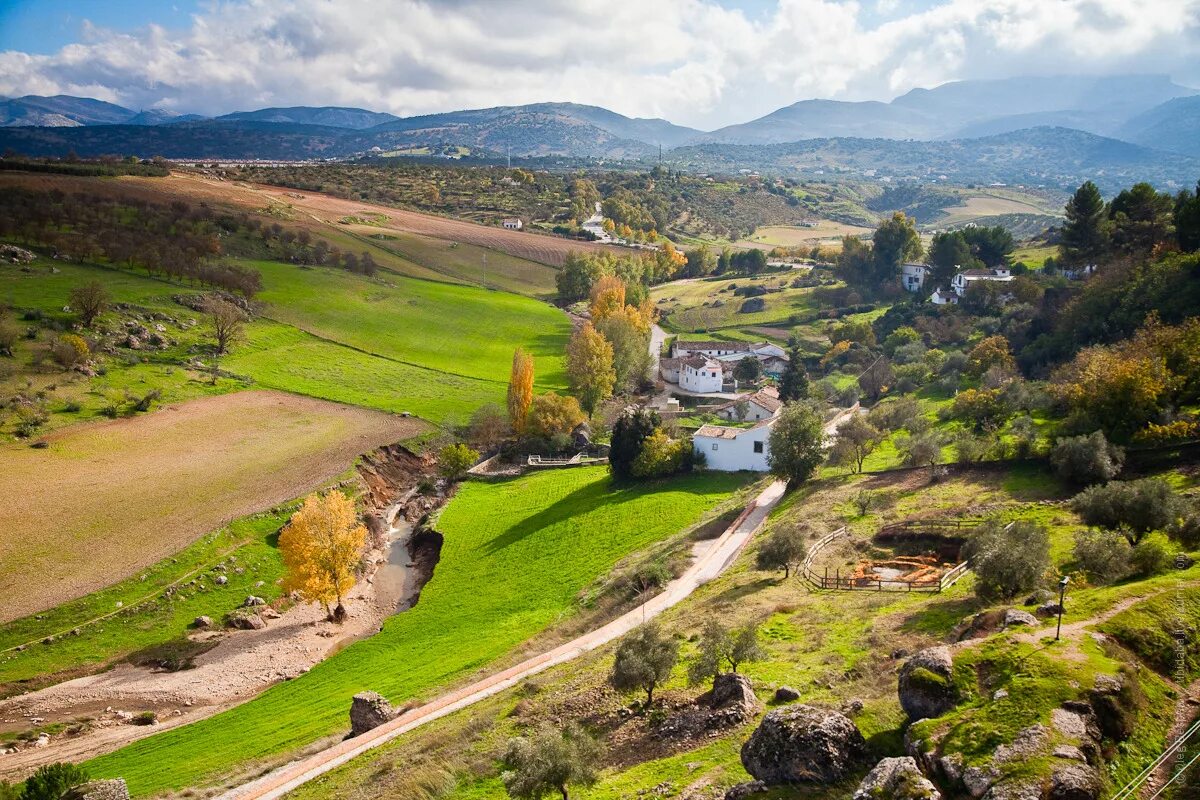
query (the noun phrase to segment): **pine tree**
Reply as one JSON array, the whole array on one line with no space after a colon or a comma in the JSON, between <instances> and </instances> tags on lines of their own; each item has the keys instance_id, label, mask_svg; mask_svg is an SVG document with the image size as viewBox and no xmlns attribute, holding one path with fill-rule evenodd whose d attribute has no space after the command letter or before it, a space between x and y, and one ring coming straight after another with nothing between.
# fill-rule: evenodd
<instances>
[{"instance_id":1,"label":"pine tree","mask_svg":"<svg viewBox=\"0 0 1200 800\"><path fill-rule=\"evenodd\" d=\"M796 337L790 337L789 342L789 361L781 377L779 388L780 399L786 402L793 402L807 398L809 391L809 380L803 364L799 341Z\"/></svg>"},{"instance_id":2,"label":"pine tree","mask_svg":"<svg viewBox=\"0 0 1200 800\"><path fill-rule=\"evenodd\" d=\"M1068 266L1094 264L1103 254L1108 246L1104 203L1098 188L1090 180L1082 184L1065 207L1066 221L1062 228L1060 248L1061 262Z\"/></svg>"}]
</instances>

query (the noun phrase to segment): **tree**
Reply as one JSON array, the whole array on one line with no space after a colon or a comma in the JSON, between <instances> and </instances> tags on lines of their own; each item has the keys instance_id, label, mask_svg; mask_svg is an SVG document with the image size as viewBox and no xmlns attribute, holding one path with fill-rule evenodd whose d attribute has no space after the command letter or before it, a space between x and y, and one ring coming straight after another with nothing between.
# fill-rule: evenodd
<instances>
[{"instance_id":1,"label":"tree","mask_svg":"<svg viewBox=\"0 0 1200 800\"><path fill-rule=\"evenodd\" d=\"M783 569L785 579L789 577L791 569L802 563L806 555L805 536L805 529L798 525L784 525L777 526L761 545L756 556L756 568L765 571Z\"/></svg>"},{"instance_id":2,"label":"tree","mask_svg":"<svg viewBox=\"0 0 1200 800\"><path fill-rule=\"evenodd\" d=\"M706 244L685 253L687 261L684 271L686 277L703 277L714 273L717 268L718 258Z\"/></svg>"},{"instance_id":3,"label":"tree","mask_svg":"<svg viewBox=\"0 0 1200 800\"><path fill-rule=\"evenodd\" d=\"M641 409L622 414L614 424L610 441L609 464L613 480L624 481L634 477L633 466L642 450L645 440L661 426L661 419L657 413L648 409Z\"/></svg>"},{"instance_id":4,"label":"tree","mask_svg":"<svg viewBox=\"0 0 1200 800\"><path fill-rule=\"evenodd\" d=\"M625 306L626 292L625 282L621 278L614 275L603 275L591 288L589 309L593 323L597 323L613 314L623 310Z\"/></svg>"},{"instance_id":5,"label":"tree","mask_svg":"<svg viewBox=\"0 0 1200 800\"><path fill-rule=\"evenodd\" d=\"M950 413L956 419L969 423L976 431L987 432L995 431L1002 427L1011 412L998 389L969 389L959 392L952 403Z\"/></svg>"},{"instance_id":6,"label":"tree","mask_svg":"<svg viewBox=\"0 0 1200 800\"><path fill-rule=\"evenodd\" d=\"M1122 532L1134 546L1150 531L1166 529L1177 521L1184 512L1184 506L1167 482L1159 478L1148 478L1128 482L1112 481L1104 485L1093 485L1072 498L1071 508L1078 513L1085 524Z\"/></svg>"},{"instance_id":7,"label":"tree","mask_svg":"<svg viewBox=\"0 0 1200 800\"><path fill-rule=\"evenodd\" d=\"M78 335L67 333L56 338L51 344L51 354L55 362L67 369L71 368L87 360L90 354L90 349L86 340Z\"/></svg>"},{"instance_id":8,"label":"tree","mask_svg":"<svg viewBox=\"0 0 1200 800\"><path fill-rule=\"evenodd\" d=\"M1174 216L1174 223L1177 241L1181 250L1186 253L1191 253L1200 250L1200 182L1198 182L1195 192L1185 189L1178 194L1175 201Z\"/></svg>"},{"instance_id":9,"label":"tree","mask_svg":"<svg viewBox=\"0 0 1200 800\"><path fill-rule=\"evenodd\" d=\"M891 388L895 381L895 375L890 362L886 357L880 356L873 361L858 377L857 381L860 388L869 400L876 401Z\"/></svg>"},{"instance_id":10,"label":"tree","mask_svg":"<svg viewBox=\"0 0 1200 800\"><path fill-rule=\"evenodd\" d=\"M1007 599L1035 588L1051 566L1048 532L1041 525L1027 521L1018 521L1008 524L992 518L980 526L968 540L965 550L976 576L976 592L985 599Z\"/></svg>"},{"instance_id":11,"label":"tree","mask_svg":"<svg viewBox=\"0 0 1200 800\"><path fill-rule=\"evenodd\" d=\"M1081 350L1071 362L1056 370L1052 375L1051 392L1073 412L1074 427L1098 427L1117 440L1124 440L1156 418L1169 395L1174 380L1163 358L1154 353L1132 348L1127 350L1097 346Z\"/></svg>"},{"instance_id":12,"label":"tree","mask_svg":"<svg viewBox=\"0 0 1200 800\"><path fill-rule=\"evenodd\" d=\"M476 447L485 451L490 451L499 445L508 435L512 430L504 411L496 403L488 403L479 407L473 412L468 425L468 440Z\"/></svg>"},{"instance_id":13,"label":"tree","mask_svg":"<svg viewBox=\"0 0 1200 800\"><path fill-rule=\"evenodd\" d=\"M342 601L355 582L355 571L360 559L367 533L366 528L357 522L353 503L343 492L335 490L324 496L312 494L307 497L301 509L293 515L279 537L279 545L286 570L284 585L287 590L295 590L308 602L319 602L334 621L342 621L347 615ZM332 613L328 611L331 603L336 604Z\"/></svg>"},{"instance_id":14,"label":"tree","mask_svg":"<svg viewBox=\"0 0 1200 800\"><path fill-rule=\"evenodd\" d=\"M625 637L618 648L610 677L610 683L617 691L626 692L638 690L647 692L644 708L652 706L654 690L668 679L678 659L679 644L674 638L664 634L655 622L648 622L636 628Z\"/></svg>"},{"instance_id":15,"label":"tree","mask_svg":"<svg viewBox=\"0 0 1200 800\"><path fill-rule=\"evenodd\" d=\"M1059 438L1051 451L1050 460L1060 477L1078 485L1087 485L1110 480L1120 473L1124 460L1124 452L1121 448L1109 443L1102 431L1096 431L1090 435L1064 438Z\"/></svg>"},{"instance_id":16,"label":"tree","mask_svg":"<svg viewBox=\"0 0 1200 800\"><path fill-rule=\"evenodd\" d=\"M108 308L110 301L109 293L99 281L92 281L74 288L69 295L69 304L80 316L81 325L86 328L90 328L99 316Z\"/></svg>"},{"instance_id":17,"label":"tree","mask_svg":"<svg viewBox=\"0 0 1200 800\"><path fill-rule=\"evenodd\" d=\"M1097 584L1105 584L1119 580L1129 575L1132 570L1132 550L1126 538L1115 532L1101 529L1085 529L1075 533L1073 553L1075 562L1087 575L1090 580Z\"/></svg>"},{"instance_id":18,"label":"tree","mask_svg":"<svg viewBox=\"0 0 1200 800\"><path fill-rule=\"evenodd\" d=\"M1015 371L1015 362L1013 358L1008 340L1003 335L992 335L981 340L971 351L968 357L968 372L976 378L980 377L993 368L999 368L1007 372Z\"/></svg>"},{"instance_id":19,"label":"tree","mask_svg":"<svg viewBox=\"0 0 1200 800\"><path fill-rule=\"evenodd\" d=\"M769 434L768 461L772 473L794 484L798 484L808 479L824 459L824 427L822 417L813 406L806 403L792 403L783 408Z\"/></svg>"},{"instance_id":20,"label":"tree","mask_svg":"<svg viewBox=\"0 0 1200 800\"><path fill-rule=\"evenodd\" d=\"M750 355L738 361L734 368L733 373L734 378L741 382L747 383L751 383L761 378L763 373L761 363L756 356Z\"/></svg>"},{"instance_id":21,"label":"tree","mask_svg":"<svg viewBox=\"0 0 1200 800\"><path fill-rule=\"evenodd\" d=\"M533 359L519 346L514 352L507 394L507 408L510 422L514 431L519 435L524 433L528 413L533 397L534 369Z\"/></svg>"},{"instance_id":22,"label":"tree","mask_svg":"<svg viewBox=\"0 0 1200 800\"><path fill-rule=\"evenodd\" d=\"M1002 267L1006 262L1015 245L1012 234L1003 226L976 226L965 228L961 233L968 244L975 259L988 268Z\"/></svg>"},{"instance_id":23,"label":"tree","mask_svg":"<svg viewBox=\"0 0 1200 800\"><path fill-rule=\"evenodd\" d=\"M567 374L572 391L588 413L593 412L598 405L611 395L616 379L616 373L613 364L613 347L589 322L580 327L572 336L567 349Z\"/></svg>"},{"instance_id":24,"label":"tree","mask_svg":"<svg viewBox=\"0 0 1200 800\"><path fill-rule=\"evenodd\" d=\"M501 777L509 796L517 800L537 800L549 794L558 792L563 800L569 800L569 787L575 785L589 787L596 782L602 747L576 723L571 721L561 732L545 725L532 737L518 737L509 740L502 762L505 769Z\"/></svg>"},{"instance_id":25,"label":"tree","mask_svg":"<svg viewBox=\"0 0 1200 800\"><path fill-rule=\"evenodd\" d=\"M931 269L929 278L924 287L927 292L947 286L959 269L979 268L983 266L972 254L970 245L961 231L952 231L934 234L928 252L928 259Z\"/></svg>"},{"instance_id":26,"label":"tree","mask_svg":"<svg viewBox=\"0 0 1200 800\"><path fill-rule=\"evenodd\" d=\"M929 466L931 478L936 474L936 469L942 458L942 442L936 433L931 430L915 435L901 438L897 443L897 447L903 455L904 466L917 467Z\"/></svg>"},{"instance_id":27,"label":"tree","mask_svg":"<svg viewBox=\"0 0 1200 800\"><path fill-rule=\"evenodd\" d=\"M725 627L716 617L710 617L705 623L702 630L696 658L689 667L689 681L694 685L716 677L727 666L730 672L736 673L739 665L762 659L765 654L759 642L757 624L751 623L736 629Z\"/></svg>"},{"instance_id":28,"label":"tree","mask_svg":"<svg viewBox=\"0 0 1200 800\"><path fill-rule=\"evenodd\" d=\"M873 253L870 245L863 242L860 238L852 236L845 236L842 240L842 246L837 258L835 269L837 276L851 286L863 288L873 283Z\"/></svg>"},{"instance_id":29,"label":"tree","mask_svg":"<svg viewBox=\"0 0 1200 800\"><path fill-rule=\"evenodd\" d=\"M568 434L586 418L576 398L551 392L547 392L534 398L527 416L526 435L549 439L553 437Z\"/></svg>"},{"instance_id":30,"label":"tree","mask_svg":"<svg viewBox=\"0 0 1200 800\"><path fill-rule=\"evenodd\" d=\"M440 473L449 480L458 480L479 460L479 452L462 443L455 443L443 447L438 454L438 468Z\"/></svg>"},{"instance_id":31,"label":"tree","mask_svg":"<svg viewBox=\"0 0 1200 800\"><path fill-rule=\"evenodd\" d=\"M630 306L624 310L602 320L596 325L596 329L611 346L613 354L613 370L615 374L614 390L632 388L641 385L648 377L652 362L649 350L650 338L648 325L643 332L640 315Z\"/></svg>"},{"instance_id":32,"label":"tree","mask_svg":"<svg viewBox=\"0 0 1200 800\"><path fill-rule=\"evenodd\" d=\"M914 220L898 210L893 215L878 226L873 237L873 278L881 285L885 282L894 280L898 277L902 264L919 258L922 253L922 247Z\"/></svg>"},{"instance_id":33,"label":"tree","mask_svg":"<svg viewBox=\"0 0 1200 800\"><path fill-rule=\"evenodd\" d=\"M635 477L646 478L667 476L678 472L683 469L691 445L687 440L673 440L659 428L644 440L641 450L633 463L632 472Z\"/></svg>"},{"instance_id":34,"label":"tree","mask_svg":"<svg viewBox=\"0 0 1200 800\"><path fill-rule=\"evenodd\" d=\"M789 351L788 362L784 369L780 379L779 390L780 399L786 403L807 399L809 392L809 381L804 366L798 338L794 336L789 338Z\"/></svg>"},{"instance_id":35,"label":"tree","mask_svg":"<svg viewBox=\"0 0 1200 800\"><path fill-rule=\"evenodd\" d=\"M1158 245L1168 242L1174 233L1174 200L1169 194L1157 192L1150 183L1141 182L1121 192L1111 201L1108 211L1112 224L1112 240L1114 245L1125 253L1136 256L1148 256Z\"/></svg>"},{"instance_id":36,"label":"tree","mask_svg":"<svg viewBox=\"0 0 1200 800\"><path fill-rule=\"evenodd\" d=\"M854 414L838 426L834 448L835 453L841 452L851 465L854 472L861 473L865 459L878 445L884 437L883 432L878 429L862 414Z\"/></svg>"},{"instance_id":37,"label":"tree","mask_svg":"<svg viewBox=\"0 0 1200 800\"><path fill-rule=\"evenodd\" d=\"M41 766L30 776L26 779L21 796L21 800L59 800L68 791L87 782L90 776L84 767L64 762L58 762Z\"/></svg>"},{"instance_id":38,"label":"tree","mask_svg":"<svg viewBox=\"0 0 1200 800\"><path fill-rule=\"evenodd\" d=\"M1060 242L1060 261L1066 266L1079 266L1097 263L1107 251L1108 237L1104 203L1098 188L1090 181L1085 181L1065 206L1066 220L1062 228Z\"/></svg>"},{"instance_id":39,"label":"tree","mask_svg":"<svg viewBox=\"0 0 1200 800\"><path fill-rule=\"evenodd\" d=\"M236 305L213 295L204 301L203 310L208 315L213 328L216 355L224 355L241 338L246 320L244 312Z\"/></svg>"},{"instance_id":40,"label":"tree","mask_svg":"<svg viewBox=\"0 0 1200 800\"><path fill-rule=\"evenodd\" d=\"M564 304L580 301L588 297L592 287L606 272L606 262L583 253L572 252L567 254L562 267L555 277L559 301Z\"/></svg>"}]
</instances>

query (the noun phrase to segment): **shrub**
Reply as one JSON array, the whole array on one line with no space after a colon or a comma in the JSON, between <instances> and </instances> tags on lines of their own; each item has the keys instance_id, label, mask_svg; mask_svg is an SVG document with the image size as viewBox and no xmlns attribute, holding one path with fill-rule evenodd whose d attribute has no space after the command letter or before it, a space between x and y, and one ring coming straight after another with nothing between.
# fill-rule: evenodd
<instances>
[{"instance_id":1,"label":"shrub","mask_svg":"<svg viewBox=\"0 0 1200 800\"><path fill-rule=\"evenodd\" d=\"M1130 482L1113 481L1103 486L1092 486L1075 496L1071 502L1072 509L1078 513L1086 524L1124 532L1135 545L1150 530L1166 529L1178 519L1183 510L1182 502L1163 479L1148 478Z\"/></svg>"},{"instance_id":2,"label":"shrub","mask_svg":"<svg viewBox=\"0 0 1200 800\"><path fill-rule=\"evenodd\" d=\"M1132 570L1132 549L1124 537L1111 531L1092 529L1086 529L1076 533L1074 541L1074 558L1077 564L1087 575L1092 582L1099 584L1111 583L1129 575Z\"/></svg>"},{"instance_id":3,"label":"shrub","mask_svg":"<svg viewBox=\"0 0 1200 800\"><path fill-rule=\"evenodd\" d=\"M1124 461L1124 450L1108 442L1102 431L1096 431L1090 435L1058 439L1051 452L1050 459L1060 477L1070 482L1080 485L1087 485L1107 481L1119 474Z\"/></svg>"},{"instance_id":4,"label":"shrub","mask_svg":"<svg viewBox=\"0 0 1200 800\"><path fill-rule=\"evenodd\" d=\"M612 475L615 480L627 480L633 476L633 465L641 451L644 441L660 427L661 419L657 413L651 410L642 409L619 417L613 427L610 445L609 462Z\"/></svg>"},{"instance_id":5,"label":"shrub","mask_svg":"<svg viewBox=\"0 0 1200 800\"><path fill-rule=\"evenodd\" d=\"M982 461L987 454L990 444L988 440L974 435L968 431L961 431L954 438L954 443L957 464L968 464Z\"/></svg>"},{"instance_id":6,"label":"shrub","mask_svg":"<svg viewBox=\"0 0 1200 800\"><path fill-rule=\"evenodd\" d=\"M1019 521L1006 525L997 520L989 520L978 528L967 543L966 552L976 576L976 592L985 599L1006 599L1035 588L1040 582L1051 565L1048 534L1045 528L1033 522Z\"/></svg>"},{"instance_id":7,"label":"shrub","mask_svg":"<svg viewBox=\"0 0 1200 800\"><path fill-rule=\"evenodd\" d=\"M764 541L757 552L755 565L757 569L767 571L782 569L785 573L784 578L789 577L791 569L802 563L806 554L805 537L806 529L795 525L780 525Z\"/></svg>"},{"instance_id":8,"label":"shrub","mask_svg":"<svg viewBox=\"0 0 1200 800\"><path fill-rule=\"evenodd\" d=\"M462 443L455 443L443 447L438 454L438 468L440 473L449 480L455 480L461 478L475 463L479 457L479 452Z\"/></svg>"},{"instance_id":9,"label":"shrub","mask_svg":"<svg viewBox=\"0 0 1200 800\"><path fill-rule=\"evenodd\" d=\"M1133 567L1139 575L1148 577L1163 573L1172 567L1174 559L1174 554L1163 539L1156 537L1152 537L1143 540L1133 547L1132 552Z\"/></svg>"},{"instance_id":10,"label":"shrub","mask_svg":"<svg viewBox=\"0 0 1200 800\"><path fill-rule=\"evenodd\" d=\"M51 343L51 355L55 362L68 369L86 360L90 353L87 342L76 334L64 334Z\"/></svg>"},{"instance_id":11,"label":"shrub","mask_svg":"<svg viewBox=\"0 0 1200 800\"><path fill-rule=\"evenodd\" d=\"M1167 532L1171 539L1190 549L1200 546L1200 504L1194 501L1189 507L1185 507L1177 520L1168 527Z\"/></svg>"},{"instance_id":12,"label":"shrub","mask_svg":"<svg viewBox=\"0 0 1200 800\"><path fill-rule=\"evenodd\" d=\"M31 438L49 419L49 414L41 403L22 403L16 407L15 414L17 420L14 431L15 435L19 438Z\"/></svg>"},{"instance_id":13,"label":"shrub","mask_svg":"<svg viewBox=\"0 0 1200 800\"><path fill-rule=\"evenodd\" d=\"M0 315L0 355L10 356L13 355L13 349L16 343L21 337L21 330L19 325L13 319L6 315Z\"/></svg>"},{"instance_id":14,"label":"shrub","mask_svg":"<svg viewBox=\"0 0 1200 800\"><path fill-rule=\"evenodd\" d=\"M59 800L67 791L88 781L90 774L82 767L64 762L58 762L39 767L25 782L21 800Z\"/></svg>"},{"instance_id":15,"label":"shrub","mask_svg":"<svg viewBox=\"0 0 1200 800\"><path fill-rule=\"evenodd\" d=\"M673 440L662 430L658 429L645 439L640 452L635 459L632 468L632 474L636 477L660 477L674 474L682 470L684 466L686 453L692 449L688 440Z\"/></svg>"}]
</instances>

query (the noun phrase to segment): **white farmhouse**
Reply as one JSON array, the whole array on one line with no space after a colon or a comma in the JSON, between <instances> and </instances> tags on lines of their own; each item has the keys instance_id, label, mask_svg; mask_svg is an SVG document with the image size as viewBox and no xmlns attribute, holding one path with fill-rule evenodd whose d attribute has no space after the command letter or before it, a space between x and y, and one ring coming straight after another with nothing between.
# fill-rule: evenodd
<instances>
[{"instance_id":1,"label":"white farmhouse","mask_svg":"<svg viewBox=\"0 0 1200 800\"><path fill-rule=\"evenodd\" d=\"M681 360L679 372L679 385L682 389L699 394L718 393L722 391L724 379L724 372L721 362L714 359L701 356L692 356Z\"/></svg>"},{"instance_id":2,"label":"white farmhouse","mask_svg":"<svg viewBox=\"0 0 1200 800\"><path fill-rule=\"evenodd\" d=\"M955 275L951 282L951 287L959 297L964 297L971 284L981 281L996 282L1010 282L1014 279L1009 269L1005 268L998 268L994 270L982 269L974 269L962 271Z\"/></svg>"},{"instance_id":3,"label":"white farmhouse","mask_svg":"<svg viewBox=\"0 0 1200 800\"><path fill-rule=\"evenodd\" d=\"M512 230L521 230L523 226L522 221L518 218L511 218L502 220L502 224L504 228Z\"/></svg>"},{"instance_id":4,"label":"white farmhouse","mask_svg":"<svg viewBox=\"0 0 1200 800\"><path fill-rule=\"evenodd\" d=\"M783 404L778 395L778 391L772 387L766 387L752 394L746 395L723 406L716 411L717 415L727 420L740 422L759 421L775 417L782 408Z\"/></svg>"},{"instance_id":5,"label":"white farmhouse","mask_svg":"<svg viewBox=\"0 0 1200 800\"><path fill-rule=\"evenodd\" d=\"M957 304L959 298L953 291L943 288L939 288L931 295L930 300L934 305L938 305Z\"/></svg>"},{"instance_id":6,"label":"white farmhouse","mask_svg":"<svg viewBox=\"0 0 1200 800\"><path fill-rule=\"evenodd\" d=\"M660 358L659 363L660 374L664 382L678 384L680 380L680 372L683 359L679 358Z\"/></svg>"},{"instance_id":7,"label":"white farmhouse","mask_svg":"<svg viewBox=\"0 0 1200 800\"><path fill-rule=\"evenodd\" d=\"M697 355L728 360L738 360L747 355L754 355L761 358L786 356L786 350L780 346L766 342L752 343L743 342L691 341L676 340L673 345L672 355L677 358Z\"/></svg>"},{"instance_id":8,"label":"white farmhouse","mask_svg":"<svg viewBox=\"0 0 1200 800\"><path fill-rule=\"evenodd\" d=\"M693 437L694 452L704 454L707 468L719 471L745 471L768 472L769 438L770 432L777 418L771 417L749 428L742 428L713 425L703 425Z\"/></svg>"},{"instance_id":9,"label":"white farmhouse","mask_svg":"<svg viewBox=\"0 0 1200 800\"><path fill-rule=\"evenodd\" d=\"M929 267L922 264L906 263L902 265L901 282L903 288L909 292L915 293L921 290L928 275L929 271Z\"/></svg>"}]
</instances>

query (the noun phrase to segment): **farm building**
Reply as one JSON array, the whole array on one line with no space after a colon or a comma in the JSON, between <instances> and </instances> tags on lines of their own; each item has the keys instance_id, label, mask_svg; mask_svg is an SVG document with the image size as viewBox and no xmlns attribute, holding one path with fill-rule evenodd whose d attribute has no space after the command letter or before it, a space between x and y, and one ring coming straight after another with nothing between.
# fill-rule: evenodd
<instances>
[{"instance_id":1,"label":"farm building","mask_svg":"<svg viewBox=\"0 0 1200 800\"><path fill-rule=\"evenodd\" d=\"M1010 271L1006 268L998 268L993 270L981 269L973 269L960 272L951 280L951 287L959 297L963 297L972 283L981 281L1010 282L1013 278Z\"/></svg>"},{"instance_id":2,"label":"farm building","mask_svg":"<svg viewBox=\"0 0 1200 800\"><path fill-rule=\"evenodd\" d=\"M958 296L953 291L943 288L939 288L930 296L930 301L935 305L957 304L958 300Z\"/></svg>"},{"instance_id":3,"label":"farm building","mask_svg":"<svg viewBox=\"0 0 1200 800\"><path fill-rule=\"evenodd\" d=\"M503 219L502 224L504 228L512 230L521 230L523 226L522 221L518 218Z\"/></svg>"},{"instance_id":4,"label":"farm building","mask_svg":"<svg viewBox=\"0 0 1200 800\"><path fill-rule=\"evenodd\" d=\"M909 292L915 293L921 290L928 275L930 269L924 264L906 263L902 265L901 282L903 288Z\"/></svg>"},{"instance_id":5,"label":"farm building","mask_svg":"<svg viewBox=\"0 0 1200 800\"><path fill-rule=\"evenodd\" d=\"M722 471L747 471L768 472L769 438L770 432L777 418L771 417L749 428L730 427L715 425L703 425L693 437L693 451L704 454L707 469Z\"/></svg>"},{"instance_id":6,"label":"farm building","mask_svg":"<svg viewBox=\"0 0 1200 800\"><path fill-rule=\"evenodd\" d=\"M764 358L769 356L782 357L786 356L786 351L780 346L764 342L757 343L739 342L695 341L685 341L675 340L672 349L672 354L675 358L694 356L698 355L713 358L738 359L747 355L754 355Z\"/></svg>"},{"instance_id":7,"label":"farm building","mask_svg":"<svg viewBox=\"0 0 1200 800\"><path fill-rule=\"evenodd\" d=\"M724 370L721 362L714 359L700 356L694 356L682 359L679 374L679 386L688 391L698 393L718 393L722 391L724 380Z\"/></svg>"},{"instance_id":8,"label":"farm building","mask_svg":"<svg viewBox=\"0 0 1200 800\"><path fill-rule=\"evenodd\" d=\"M783 404L778 395L778 391L772 387L768 387L726 404L716 411L717 415L727 420L743 422L748 421L759 421L772 418L777 415L782 408Z\"/></svg>"},{"instance_id":9,"label":"farm building","mask_svg":"<svg viewBox=\"0 0 1200 800\"><path fill-rule=\"evenodd\" d=\"M659 361L659 366L661 377L665 382L678 384L680 379L680 370L683 359L679 358L661 358Z\"/></svg>"}]
</instances>

